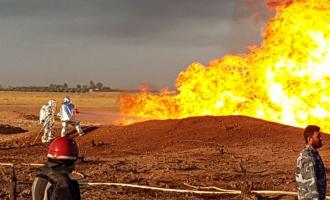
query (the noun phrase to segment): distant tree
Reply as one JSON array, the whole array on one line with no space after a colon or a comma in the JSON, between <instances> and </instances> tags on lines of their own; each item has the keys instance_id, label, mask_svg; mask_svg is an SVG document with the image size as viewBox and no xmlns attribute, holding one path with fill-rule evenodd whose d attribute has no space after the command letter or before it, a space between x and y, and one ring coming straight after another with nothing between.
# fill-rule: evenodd
<instances>
[{"instance_id":1,"label":"distant tree","mask_svg":"<svg viewBox=\"0 0 330 200\"><path fill-rule=\"evenodd\" d=\"M96 85L96 88L100 90L104 89L103 88L103 84L100 82L99 81Z\"/></svg>"},{"instance_id":2,"label":"distant tree","mask_svg":"<svg viewBox=\"0 0 330 200\"><path fill-rule=\"evenodd\" d=\"M112 90L110 87L104 86L102 89L102 91L104 91L108 92Z\"/></svg>"},{"instance_id":3,"label":"distant tree","mask_svg":"<svg viewBox=\"0 0 330 200\"><path fill-rule=\"evenodd\" d=\"M67 83L65 83L62 85L62 89L61 92L69 92L69 88Z\"/></svg>"},{"instance_id":4,"label":"distant tree","mask_svg":"<svg viewBox=\"0 0 330 200\"><path fill-rule=\"evenodd\" d=\"M48 91L52 92L56 91L54 90L56 89L54 84L50 84L48 88Z\"/></svg>"},{"instance_id":5,"label":"distant tree","mask_svg":"<svg viewBox=\"0 0 330 200\"><path fill-rule=\"evenodd\" d=\"M75 88L69 88L65 90L67 91L65 92L77 92Z\"/></svg>"},{"instance_id":6,"label":"distant tree","mask_svg":"<svg viewBox=\"0 0 330 200\"><path fill-rule=\"evenodd\" d=\"M82 86L79 84L77 84L75 89L73 90L76 92L82 92Z\"/></svg>"},{"instance_id":7,"label":"distant tree","mask_svg":"<svg viewBox=\"0 0 330 200\"><path fill-rule=\"evenodd\" d=\"M56 85L56 90L54 91L58 92L62 92L63 90L63 89L62 85Z\"/></svg>"},{"instance_id":8,"label":"distant tree","mask_svg":"<svg viewBox=\"0 0 330 200\"><path fill-rule=\"evenodd\" d=\"M89 83L90 84L89 88L91 89L95 89L96 87L95 83L91 80Z\"/></svg>"},{"instance_id":9,"label":"distant tree","mask_svg":"<svg viewBox=\"0 0 330 200\"><path fill-rule=\"evenodd\" d=\"M88 90L88 86L87 85L83 85L82 88L82 92L87 92Z\"/></svg>"}]
</instances>

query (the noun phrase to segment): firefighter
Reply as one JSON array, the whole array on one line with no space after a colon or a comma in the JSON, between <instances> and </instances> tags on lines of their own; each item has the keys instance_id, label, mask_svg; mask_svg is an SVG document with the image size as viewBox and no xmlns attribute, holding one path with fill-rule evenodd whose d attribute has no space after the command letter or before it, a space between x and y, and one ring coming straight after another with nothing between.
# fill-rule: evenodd
<instances>
[{"instance_id":1,"label":"firefighter","mask_svg":"<svg viewBox=\"0 0 330 200\"><path fill-rule=\"evenodd\" d=\"M41 139L42 143L46 143L50 142L54 139L55 131L54 127L55 119L55 115L56 101L52 99L51 98L48 102L48 104L42 106L42 107L40 110L39 123L43 125L43 131L44 133Z\"/></svg>"},{"instance_id":2,"label":"firefighter","mask_svg":"<svg viewBox=\"0 0 330 200\"><path fill-rule=\"evenodd\" d=\"M62 124L61 136L63 137L67 135L68 131L68 125L70 124L74 126L76 130L79 134L81 136L85 134L80 125L80 122L74 119L74 112L76 112L78 113L76 109L75 108L74 104L71 103L71 100L69 96L65 97L62 105L58 114L60 117Z\"/></svg>"},{"instance_id":3,"label":"firefighter","mask_svg":"<svg viewBox=\"0 0 330 200\"><path fill-rule=\"evenodd\" d=\"M46 164L41 168L41 172L37 175L33 182L32 189L32 200L53 200L57 199L74 200L80 200L80 191L79 186L77 181L70 179L69 175L75 168L75 161L77 160L79 152L76 142L72 139L67 137L58 137L53 140L49 147L48 154L48 160Z\"/></svg>"}]
</instances>

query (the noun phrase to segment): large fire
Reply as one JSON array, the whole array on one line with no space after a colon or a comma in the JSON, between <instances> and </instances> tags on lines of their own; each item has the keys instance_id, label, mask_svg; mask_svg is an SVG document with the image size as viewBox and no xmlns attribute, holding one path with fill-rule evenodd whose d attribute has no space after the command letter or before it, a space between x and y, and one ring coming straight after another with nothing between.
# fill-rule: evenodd
<instances>
[{"instance_id":1,"label":"large fire","mask_svg":"<svg viewBox=\"0 0 330 200\"><path fill-rule=\"evenodd\" d=\"M264 39L260 47L255 46L249 47L249 53L244 55L228 55L212 61L206 66L199 63L192 63L186 71L180 73L176 81L177 91L174 95L165 89L159 94L154 94L145 90L136 95L123 95L120 99L122 113L148 118L159 119L185 118L191 116L216 115L244 115L276 122L302 127L308 124L316 124L321 126L324 131L330 131L330 0L291 0L277 6L275 17L269 21L263 35ZM268 1L269 5L275 5L276 1Z\"/></svg>"}]
</instances>

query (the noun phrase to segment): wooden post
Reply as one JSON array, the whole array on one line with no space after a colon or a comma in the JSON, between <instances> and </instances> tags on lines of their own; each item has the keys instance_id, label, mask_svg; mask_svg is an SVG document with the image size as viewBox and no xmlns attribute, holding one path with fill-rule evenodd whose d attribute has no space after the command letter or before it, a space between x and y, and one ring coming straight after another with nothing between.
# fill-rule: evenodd
<instances>
[{"instance_id":1,"label":"wooden post","mask_svg":"<svg viewBox=\"0 0 330 200\"><path fill-rule=\"evenodd\" d=\"M10 200L16 200L16 180L17 182L15 172L14 165L12 165L12 175L9 182L10 196Z\"/></svg>"}]
</instances>

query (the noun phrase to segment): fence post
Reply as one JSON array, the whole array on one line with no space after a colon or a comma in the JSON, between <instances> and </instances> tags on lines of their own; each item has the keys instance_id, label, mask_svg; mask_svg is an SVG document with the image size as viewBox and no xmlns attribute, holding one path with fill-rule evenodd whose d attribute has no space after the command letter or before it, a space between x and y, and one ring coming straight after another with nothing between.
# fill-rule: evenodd
<instances>
[{"instance_id":1,"label":"fence post","mask_svg":"<svg viewBox=\"0 0 330 200\"><path fill-rule=\"evenodd\" d=\"M12 175L9 182L10 198L10 200L16 200L16 180L17 182L16 178L14 165L12 165Z\"/></svg>"}]
</instances>

